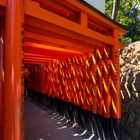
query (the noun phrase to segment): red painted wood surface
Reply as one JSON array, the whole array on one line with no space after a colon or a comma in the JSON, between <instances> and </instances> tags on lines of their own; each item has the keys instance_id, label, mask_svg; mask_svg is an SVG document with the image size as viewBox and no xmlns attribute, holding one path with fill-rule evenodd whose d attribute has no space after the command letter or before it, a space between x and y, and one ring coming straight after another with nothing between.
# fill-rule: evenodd
<instances>
[{"instance_id":1,"label":"red painted wood surface","mask_svg":"<svg viewBox=\"0 0 140 140\"><path fill-rule=\"evenodd\" d=\"M4 120L4 140L20 140L24 139L23 136L23 102L24 98L23 83L23 76L22 78L23 70L22 72L23 66L23 32L23 27L22 29L24 15L23 8L23 0L18 1L16 0L8 0L7 3L6 13L5 34L5 44L4 71Z\"/></svg>"},{"instance_id":2,"label":"red painted wood surface","mask_svg":"<svg viewBox=\"0 0 140 140\"><path fill-rule=\"evenodd\" d=\"M3 134L4 122L4 118L3 113L4 115L4 96L3 92L4 80L4 70L3 66L4 62L3 64L4 59L3 61L4 55L4 19L0 19L0 138L3 139Z\"/></svg>"},{"instance_id":3,"label":"red painted wood surface","mask_svg":"<svg viewBox=\"0 0 140 140\"><path fill-rule=\"evenodd\" d=\"M120 112L120 108L114 98L115 94L115 91L119 92L115 83L112 76L114 73L115 65L113 64L111 56L112 50L110 47L103 47L99 49L97 48L88 54L75 56L76 55L69 56L62 59L56 59L51 61L36 65L29 65L30 75L30 88L42 93L46 94L49 96L56 97L60 99L74 104L92 112L103 116L107 118L120 118L121 116Z\"/></svg>"}]
</instances>

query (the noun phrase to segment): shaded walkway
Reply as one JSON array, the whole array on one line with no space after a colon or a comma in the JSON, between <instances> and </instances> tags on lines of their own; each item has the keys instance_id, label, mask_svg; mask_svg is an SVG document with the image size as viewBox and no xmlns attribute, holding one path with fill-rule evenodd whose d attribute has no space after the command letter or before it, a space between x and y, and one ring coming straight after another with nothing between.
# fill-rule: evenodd
<instances>
[{"instance_id":1,"label":"shaded walkway","mask_svg":"<svg viewBox=\"0 0 140 140\"><path fill-rule=\"evenodd\" d=\"M61 116L57 116L53 111L47 108L43 108L43 107L33 102L32 103L29 99L25 101L25 140L78 140L87 139L91 140L90 136L91 137L93 135L86 133L84 134L85 131L79 131L79 133L78 133L77 129L76 131L74 130L78 128L74 128L70 129L70 127L68 128L65 124L62 117ZM77 135L78 134L82 134L83 133L83 135L82 137ZM96 140L95 136L94 139ZM93 137L92 138L93 140Z\"/></svg>"}]
</instances>

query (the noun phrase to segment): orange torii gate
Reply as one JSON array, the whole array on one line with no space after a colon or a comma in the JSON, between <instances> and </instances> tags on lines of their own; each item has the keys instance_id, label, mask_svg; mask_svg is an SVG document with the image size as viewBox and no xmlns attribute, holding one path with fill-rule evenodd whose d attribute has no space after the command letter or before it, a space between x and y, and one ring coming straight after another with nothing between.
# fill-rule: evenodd
<instances>
[{"instance_id":1,"label":"orange torii gate","mask_svg":"<svg viewBox=\"0 0 140 140\"><path fill-rule=\"evenodd\" d=\"M37 76L37 79L32 82L31 87L35 90L42 92L51 96L55 96L62 100L70 102L76 105L80 106L84 109L89 110L98 115L102 115L106 118L110 118L121 119L120 79L119 51L123 46L119 41L119 37L127 33L127 31L122 27L108 18L92 7L82 1L76 0L66 0L62 1L58 0L0 0L0 39L1 37L0 46L0 69L0 108L4 108L3 112L0 110L0 119L4 120L0 125L2 131L4 135L0 133L2 139L7 140L23 140L23 88L23 75L24 65L29 65L34 68L38 65L38 70L42 69L41 73L32 70L32 74ZM50 75L49 79L43 77L44 81L41 81L42 84L36 86L36 80L43 76L42 75ZM50 67L55 67L61 76L60 79L56 73L54 76ZM50 80L52 84L50 85L51 89L45 89L46 80ZM74 85L74 89L67 86L70 82ZM58 83L54 83L53 77L58 78ZM86 77L79 87L79 83L83 77ZM68 72L69 75L65 75L63 71ZM56 89L56 85L60 85L60 88ZM59 84L59 80L63 83L64 84ZM73 78L77 75L77 79ZM56 91L54 95L52 91ZM75 92L77 96L73 96ZM71 96L75 97L72 100ZM83 89L85 92L81 92Z\"/></svg>"}]
</instances>

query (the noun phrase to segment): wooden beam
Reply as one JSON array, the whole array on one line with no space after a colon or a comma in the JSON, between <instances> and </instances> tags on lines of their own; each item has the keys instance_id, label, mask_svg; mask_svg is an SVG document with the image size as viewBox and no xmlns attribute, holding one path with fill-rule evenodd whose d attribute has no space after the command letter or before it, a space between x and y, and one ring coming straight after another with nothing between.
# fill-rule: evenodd
<instances>
[{"instance_id":1,"label":"wooden beam","mask_svg":"<svg viewBox=\"0 0 140 140\"><path fill-rule=\"evenodd\" d=\"M68 31L64 33L64 29L59 30L60 28L59 29L53 26L53 27L48 24L44 23L46 24L42 24L42 22L39 22L39 24L37 19L37 21L35 20L33 25L29 25L25 24L24 26L25 32L26 34L26 31L31 32L38 34L45 35L43 36L48 36L50 37L59 39L64 40L70 42L72 42L79 45L83 46L87 46L89 48L94 49L92 48L96 46L93 45L93 40L92 40L92 44L90 43L91 41L88 39L83 37L78 34L74 34L74 32L72 35L72 32L68 32ZM31 17L27 19L25 17L25 19L29 21ZM30 23L28 22L29 24L33 24L30 22ZM63 32L64 34L61 33ZM95 42L96 44L96 41Z\"/></svg>"},{"instance_id":2,"label":"wooden beam","mask_svg":"<svg viewBox=\"0 0 140 140\"><path fill-rule=\"evenodd\" d=\"M55 56L53 57L54 56L45 55L41 55L33 53L24 53L24 57L29 56L41 57L53 59L61 59L62 57Z\"/></svg>"},{"instance_id":3,"label":"wooden beam","mask_svg":"<svg viewBox=\"0 0 140 140\"><path fill-rule=\"evenodd\" d=\"M24 45L27 46L31 46L35 48L40 48L53 51L59 51L57 52L61 51L59 52L64 52L76 54L82 54L82 53L77 51L63 48L60 48L52 46L42 44L29 42L25 42Z\"/></svg>"},{"instance_id":4,"label":"wooden beam","mask_svg":"<svg viewBox=\"0 0 140 140\"><path fill-rule=\"evenodd\" d=\"M25 30L29 31L33 31L33 29L38 33L42 34L42 33L47 35L52 36L52 35L58 38L64 39L69 41L76 42L80 44L86 45L87 44L94 48L95 46L100 47L101 45L101 47L105 45L105 43L101 42L98 41L92 38L91 38L84 36L81 35L75 32L70 31L55 25L49 23L42 20L40 20L36 18L29 16L26 15L25 18ZM40 30L44 30L43 32Z\"/></svg>"},{"instance_id":5,"label":"wooden beam","mask_svg":"<svg viewBox=\"0 0 140 140\"><path fill-rule=\"evenodd\" d=\"M29 58L23 60L26 62L26 61L31 62L36 62L39 63L37 62L42 63L46 63L51 61L53 60L41 60Z\"/></svg>"},{"instance_id":6,"label":"wooden beam","mask_svg":"<svg viewBox=\"0 0 140 140\"><path fill-rule=\"evenodd\" d=\"M80 42L80 44L73 42L72 42L65 40L60 39L53 37L42 35L36 33L25 31L24 35L25 39L25 41L28 40L32 40L34 43L34 41L39 43L42 42L43 42L47 45L53 45L53 43L55 48L56 44L58 44L60 48L64 48L66 49L73 50L81 52L89 52L93 50L93 46L85 43L82 45Z\"/></svg>"},{"instance_id":7,"label":"wooden beam","mask_svg":"<svg viewBox=\"0 0 140 140\"><path fill-rule=\"evenodd\" d=\"M27 65L35 65L44 64L44 62L40 62L32 61L25 60L24 63L26 68ZM47 63L46 61L45 63Z\"/></svg>"},{"instance_id":8,"label":"wooden beam","mask_svg":"<svg viewBox=\"0 0 140 140\"><path fill-rule=\"evenodd\" d=\"M24 52L27 53L35 54L42 55L46 55L47 57L54 58L64 58L68 56L76 55L80 55L79 54L75 54L71 53L58 51L54 50L54 51L41 48L38 48L30 46L25 46L24 48Z\"/></svg>"},{"instance_id":9,"label":"wooden beam","mask_svg":"<svg viewBox=\"0 0 140 140\"><path fill-rule=\"evenodd\" d=\"M33 3L35 2L31 2L27 0L26 0L25 5L25 14L29 15L30 16L35 17L39 19L61 27L71 31L74 32L75 32L84 36L92 38L110 45L113 45L113 38L110 36L106 36L101 34L97 32L87 28L82 25L78 24L67 19L63 17L57 15L53 13L43 9L39 7L39 5Z\"/></svg>"},{"instance_id":10,"label":"wooden beam","mask_svg":"<svg viewBox=\"0 0 140 140\"><path fill-rule=\"evenodd\" d=\"M41 61L43 60L44 61L50 61L55 60L57 59L49 58L42 57L30 56L25 56L24 58L25 60L28 59Z\"/></svg>"},{"instance_id":11,"label":"wooden beam","mask_svg":"<svg viewBox=\"0 0 140 140\"><path fill-rule=\"evenodd\" d=\"M66 46L54 43L50 42L48 42L40 40L29 38L25 38L24 41L27 42L37 43L49 46L51 46L59 48L64 48L69 50L73 50L77 51L81 53L86 53L94 51L93 50L93 48L88 48L86 45L82 48L81 49L76 47L75 48L73 47L72 49L72 47L68 49L68 46ZM95 49L97 46L94 46Z\"/></svg>"}]
</instances>

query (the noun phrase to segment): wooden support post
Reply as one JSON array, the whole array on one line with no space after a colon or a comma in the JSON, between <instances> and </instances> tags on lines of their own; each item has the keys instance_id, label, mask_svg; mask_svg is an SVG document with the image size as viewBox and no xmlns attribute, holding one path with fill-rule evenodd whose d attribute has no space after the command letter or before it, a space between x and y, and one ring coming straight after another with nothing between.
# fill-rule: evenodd
<instances>
[{"instance_id":1,"label":"wooden support post","mask_svg":"<svg viewBox=\"0 0 140 140\"><path fill-rule=\"evenodd\" d=\"M24 10L23 12L24 4L24 0L7 0L6 17L6 26L5 47L5 62L4 69L5 73L4 94L5 98L4 101L5 107L5 111L4 118L5 116L4 125L4 140L23 140L23 98L24 100L23 91L23 63L23 43L22 41L23 37L22 26L24 18Z\"/></svg>"},{"instance_id":2,"label":"wooden support post","mask_svg":"<svg viewBox=\"0 0 140 140\"><path fill-rule=\"evenodd\" d=\"M92 55L92 60L93 62L92 67L93 71L92 69L93 75L92 76L93 86L93 90L92 88L93 96L92 94L93 98L93 102L92 111L94 114L97 114L97 106L98 108L97 103L97 90L96 85L97 87L96 78L97 71L96 64L96 58L95 57L96 55L95 48Z\"/></svg>"},{"instance_id":3,"label":"wooden support post","mask_svg":"<svg viewBox=\"0 0 140 140\"><path fill-rule=\"evenodd\" d=\"M3 99L4 95L3 92L4 80L3 65L3 60L4 54L3 56L4 52L4 28L3 24L4 24L0 19L0 138L3 140L3 120L4 116L3 113L4 109L4 105L3 102L4 104Z\"/></svg>"},{"instance_id":4,"label":"wooden support post","mask_svg":"<svg viewBox=\"0 0 140 140\"><path fill-rule=\"evenodd\" d=\"M114 37L114 46L112 47L111 58L113 64L116 71L116 73L114 72L112 72L112 79L113 81L117 92L115 93L116 92L112 92L112 102L113 112L112 116L113 114L113 118L120 119L121 117L121 103L120 88L120 64L119 60L120 56L119 43L119 34L117 29L114 29L113 35ZM116 113L115 111L116 108Z\"/></svg>"}]
</instances>

